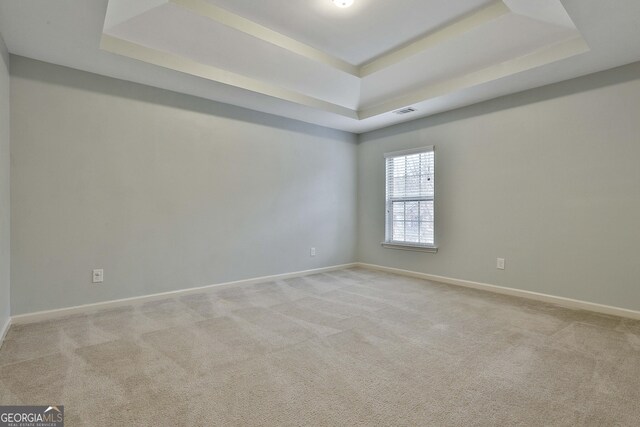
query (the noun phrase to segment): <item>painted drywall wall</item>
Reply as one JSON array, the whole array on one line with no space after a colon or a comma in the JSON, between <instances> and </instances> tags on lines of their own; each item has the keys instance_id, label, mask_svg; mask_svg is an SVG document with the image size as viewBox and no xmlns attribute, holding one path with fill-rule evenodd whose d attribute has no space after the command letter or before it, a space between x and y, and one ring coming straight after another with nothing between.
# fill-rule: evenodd
<instances>
[{"instance_id":1,"label":"painted drywall wall","mask_svg":"<svg viewBox=\"0 0 640 427\"><path fill-rule=\"evenodd\" d=\"M353 262L356 242L356 139L354 135L179 94L86 73L20 57L11 56L12 213L12 314L19 314L142 295ZM93 268L104 268L105 282L97 286L90 282ZM310 247L318 248L316 257L310 257Z\"/></svg>"},{"instance_id":2,"label":"painted drywall wall","mask_svg":"<svg viewBox=\"0 0 640 427\"><path fill-rule=\"evenodd\" d=\"M363 262L532 291L637 310L640 304L640 62L631 65L479 104L455 111L361 135L358 151L358 259ZM383 153L428 145L436 145L436 237L439 247L437 255L381 248L384 237L385 195ZM506 270L496 270L496 257L506 258Z\"/></svg>"},{"instance_id":3,"label":"painted drywall wall","mask_svg":"<svg viewBox=\"0 0 640 427\"><path fill-rule=\"evenodd\" d=\"M0 33L0 334L1 336L10 316L10 109L10 98L9 55Z\"/></svg>"}]
</instances>

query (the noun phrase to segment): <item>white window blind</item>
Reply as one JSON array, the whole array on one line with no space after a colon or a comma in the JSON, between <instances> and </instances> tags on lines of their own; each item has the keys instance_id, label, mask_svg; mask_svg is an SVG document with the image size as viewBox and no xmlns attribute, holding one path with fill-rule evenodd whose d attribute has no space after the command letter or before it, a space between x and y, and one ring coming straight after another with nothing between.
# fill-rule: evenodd
<instances>
[{"instance_id":1,"label":"white window blind","mask_svg":"<svg viewBox=\"0 0 640 427\"><path fill-rule=\"evenodd\" d=\"M386 162L386 243L416 246L435 247L434 213L435 183L435 156L433 147L425 147L419 149L385 154Z\"/></svg>"}]
</instances>

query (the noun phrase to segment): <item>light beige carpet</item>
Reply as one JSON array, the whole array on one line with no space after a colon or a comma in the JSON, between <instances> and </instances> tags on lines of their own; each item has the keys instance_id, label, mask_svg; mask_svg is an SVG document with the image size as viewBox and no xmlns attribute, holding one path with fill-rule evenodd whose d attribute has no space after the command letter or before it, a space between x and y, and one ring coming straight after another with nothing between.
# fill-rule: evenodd
<instances>
[{"instance_id":1,"label":"light beige carpet","mask_svg":"<svg viewBox=\"0 0 640 427\"><path fill-rule=\"evenodd\" d=\"M37 324L13 326L0 353L0 404L64 404L67 425L313 425L336 426L373 425L495 426L500 425L640 425L640 323L513 298L361 269L351 269L281 281L234 287Z\"/></svg>"}]
</instances>

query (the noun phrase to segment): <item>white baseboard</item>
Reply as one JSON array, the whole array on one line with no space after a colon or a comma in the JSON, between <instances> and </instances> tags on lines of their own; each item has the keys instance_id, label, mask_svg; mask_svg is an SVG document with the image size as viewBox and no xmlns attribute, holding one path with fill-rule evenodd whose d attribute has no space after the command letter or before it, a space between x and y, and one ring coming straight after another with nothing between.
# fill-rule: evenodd
<instances>
[{"instance_id":1,"label":"white baseboard","mask_svg":"<svg viewBox=\"0 0 640 427\"><path fill-rule=\"evenodd\" d=\"M219 287L238 285L245 285L297 277L352 267L360 267L443 283L540 301L554 304L568 308L584 310L604 314L640 320L640 311L637 311L535 292L452 278L383 266L358 262L315 269L254 278L215 284L199 287L109 301L12 316L0 331L0 347L11 324L25 324L49 320L76 314L89 313L110 308L115 308L132 304L137 304L179 295L193 294Z\"/></svg>"},{"instance_id":2,"label":"white baseboard","mask_svg":"<svg viewBox=\"0 0 640 427\"><path fill-rule=\"evenodd\" d=\"M6 321L5 323L0 330L0 349L1 349L7 334L12 323L12 320L10 316Z\"/></svg>"},{"instance_id":3,"label":"white baseboard","mask_svg":"<svg viewBox=\"0 0 640 427\"><path fill-rule=\"evenodd\" d=\"M640 320L640 311L636 311L617 307L556 296L523 290L464 280L445 277L378 265L363 263L356 263L357 266L365 268L433 281L447 284L482 290L500 294L508 295L530 299L558 305L566 308L584 310L604 314L639 320Z\"/></svg>"},{"instance_id":4,"label":"white baseboard","mask_svg":"<svg viewBox=\"0 0 640 427\"><path fill-rule=\"evenodd\" d=\"M238 285L247 285L276 280L280 280L342 269L356 266L356 263L351 263L315 269L247 279L204 286L135 297L101 302L70 307L52 310L23 314L13 316L10 320L12 324L26 324L49 320L76 314L89 313L109 308L115 308L132 304L137 304L166 298L181 295L193 294L219 287Z\"/></svg>"}]
</instances>

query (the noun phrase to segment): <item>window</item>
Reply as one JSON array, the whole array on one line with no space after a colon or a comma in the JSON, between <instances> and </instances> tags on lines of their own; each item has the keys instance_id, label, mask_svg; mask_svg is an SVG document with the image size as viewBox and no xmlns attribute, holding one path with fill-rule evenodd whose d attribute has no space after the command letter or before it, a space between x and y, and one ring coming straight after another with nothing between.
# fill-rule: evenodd
<instances>
[{"instance_id":1,"label":"window","mask_svg":"<svg viewBox=\"0 0 640 427\"><path fill-rule=\"evenodd\" d=\"M435 182L434 168L435 164L435 156L433 146L417 149L385 154L386 164L386 236L383 246L404 249L415 249L435 252L434 208Z\"/></svg>"}]
</instances>

